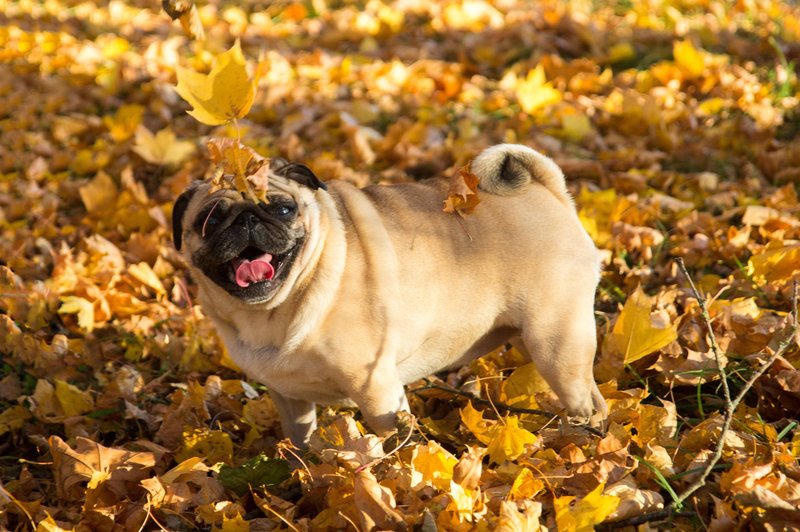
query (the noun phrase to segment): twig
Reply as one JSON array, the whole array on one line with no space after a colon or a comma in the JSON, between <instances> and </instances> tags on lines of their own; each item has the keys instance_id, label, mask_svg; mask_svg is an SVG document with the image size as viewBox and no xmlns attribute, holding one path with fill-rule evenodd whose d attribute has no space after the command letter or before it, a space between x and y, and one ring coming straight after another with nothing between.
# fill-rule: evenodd
<instances>
[{"instance_id":1,"label":"twig","mask_svg":"<svg viewBox=\"0 0 800 532\"><path fill-rule=\"evenodd\" d=\"M697 480L679 494L667 508L613 524L615 526L633 525L660 519L667 517L684 515L679 511L688 497L705 485L708 476L721 458L723 453L726 435L731 425L736 408L752 388L754 384L775 361L792 345L794 337L798 330L798 285L796 280L793 286L793 322L787 337L779 343L775 352L758 368L732 401L726 393L726 411L714 454ZM699 295L681 259L677 257L676 261L689 282L701 308L702 316L711 337L712 350L718 355L715 339L711 330L710 316L707 311L704 300ZM724 370L719 363L719 357L717 363L723 379L724 389L728 391Z\"/></svg>"},{"instance_id":2,"label":"twig","mask_svg":"<svg viewBox=\"0 0 800 532\"><path fill-rule=\"evenodd\" d=\"M798 328L798 286L795 280L793 288L793 323L787 337L779 343L776 350L753 374L733 401L727 403L727 407L723 424L714 454L701 475L696 481L680 494L676 500L672 503L671 507L679 508L688 497L703 486L708 475L722 456L726 434L730 427L735 411L740 403L756 382L765 372L788 348L792 344Z\"/></svg>"},{"instance_id":3,"label":"twig","mask_svg":"<svg viewBox=\"0 0 800 532\"><path fill-rule=\"evenodd\" d=\"M428 380L424 379L428 385L409 390L409 393L416 393L427 390L436 390L446 392L455 395L465 397L479 404L485 405L506 413L523 414L530 414L553 418L557 418L558 414L542 410L511 406L503 403L490 401L466 392L447 387L434 384ZM589 425L585 424L580 427L588 432L601 438L605 436L605 433Z\"/></svg>"},{"instance_id":4,"label":"twig","mask_svg":"<svg viewBox=\"0 0 800 532\"><path fill-rule=\"evenodd\" d=\"M408 433L403 441L397 445L394 449L380 457L358 467L355 471L356 475L365 469L369 469L397 452L407 444L411 437L416 427L416 419L412 414L411 418L411 422Z\"/></svg>"},{"instance_id":5,"label":"twig","mask_svg":"<svg viewBox=\"0 0 800 532\"><path fill-rule=\"evenodd\" d=\"M687 280L694 295L701 309L701 315L708 331L710 347L715 359L720 376L726 405L730 405L731 401L730 391L728 385L726 372L721 362L720 351L711 323L711 319L707 307L705 298L700 294L687 270L682 257L676 257L675 260Z\"/></svg>"},{"instance_id":6,"label":"twig","mask_svg":"<svg viewBox=\"0 0 800 532\"><path fill-rule=\"evenodd\" d=\"M312 482L314 481L314 477L309 468L303 459L292 449L293 445L290 443L286 444L282 441L277 444L277 450L281 457L285 460L287 459L283 456L284 451L292 455L302 466Z\"/></svg>"},{"instance_id":7,"label":"twig","mask_svg":"<svg viewBox=\"0 0 800 532\"><path fill-rule=\"evenodd\" d=\"M779 343L776 350L753 374L733 400L726 403L726 411L721 431L716 445L714 454L697 480L675 497L672 503L662 510L632 517L624 520L604 524L599 527L603 531L632 526L672 517L689 517L697 514L693 512L681 512L680 509L687 498L704 486L708 476L722 456L726 435L732 422L734 413L745 396L752 388L755 383L776 360L781 357L793 342L796 333L798 329L798 285L795 280L793 290L793 323L790 330L790 334ZM709 330L712 329L706 313L701 304L704 314L704 319ZM681 269L686 271L680 260Z\"/></svg>"},{"instance_id":8,"label":"twig","mask_svg":"<svg viewBox=\"0 0 800 532\"><path fill-rule=\"evenodd\" d=\"M597 525L596 530L611 530L634 526L645 523L675 517L691 517L697 515L695 512L680 512L671 507L665 509L650 513L631 517L623 520L610 522Z\"/></svg>"}]
</instances>

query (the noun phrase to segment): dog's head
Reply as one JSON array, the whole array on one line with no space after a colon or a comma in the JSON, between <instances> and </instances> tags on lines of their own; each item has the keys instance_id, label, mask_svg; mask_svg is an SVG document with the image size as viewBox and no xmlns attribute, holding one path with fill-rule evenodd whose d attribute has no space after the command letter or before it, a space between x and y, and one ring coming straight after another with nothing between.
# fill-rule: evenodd
<instances>
[{"instance_id":1,"label":"dog's head","mask_svg":"<svg viewBox=\"0 0 800 532\"><path fill-rule=\"evenodd\" d=\"M256 204L235 190L223 189L211 192L211 185L206 182L195 182L180 195L173 207L173 240L176 248L182 252L192 267L215 285L245 303L254 304L270 301L289 276L308 236L307 210L316 190L327 188L306 166L276 159L271 162L269 202Z\"/></svg>"}]
</instances>

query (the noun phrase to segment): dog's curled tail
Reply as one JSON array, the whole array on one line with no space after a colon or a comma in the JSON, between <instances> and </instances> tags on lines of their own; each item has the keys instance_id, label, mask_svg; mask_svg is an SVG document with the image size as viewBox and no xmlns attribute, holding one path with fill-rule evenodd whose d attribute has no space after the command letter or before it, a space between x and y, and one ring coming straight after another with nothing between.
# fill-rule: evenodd
<instances>
[{"instance_id":1,"label":"dog's curled tail","mask_svg":"<svg viewBox=\"0 0 800 532\"><path fill-rule=\"evenodd\" d=\"M499 195L511 195L523 188L532 181L536 181L543 185L563 203L569 206L573 206L573 200L566 187L564 175L556 163L549 158L526 146L517 144L500 144L491 147L480 153L470 164L470 171L480 179L479 188L486 192Z\"/></svg>"}]
</instances>

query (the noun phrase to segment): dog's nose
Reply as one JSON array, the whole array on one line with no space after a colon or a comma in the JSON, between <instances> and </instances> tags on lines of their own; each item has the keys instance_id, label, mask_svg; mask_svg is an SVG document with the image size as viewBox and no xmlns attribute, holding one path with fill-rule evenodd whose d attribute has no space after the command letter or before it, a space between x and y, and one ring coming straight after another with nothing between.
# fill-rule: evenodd
<instances>
[{"instance_id":1,"label":"dog's nose","mask_svg":"<svg viewBox=\"0 0 800 532\"><path fill-rule=\"evenodd\" d=\"M259 222L259 218L254 212L246 211L239 216L239 221L245 226L249 228L253 228L257 226Z\"/></svg>"}]
</instances>

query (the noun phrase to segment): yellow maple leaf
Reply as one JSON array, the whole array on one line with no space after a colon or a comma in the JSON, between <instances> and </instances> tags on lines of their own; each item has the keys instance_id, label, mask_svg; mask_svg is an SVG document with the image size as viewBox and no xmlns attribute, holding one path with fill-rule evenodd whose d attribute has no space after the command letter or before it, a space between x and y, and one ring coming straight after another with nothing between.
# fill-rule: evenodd
<instances>
[{"instance_id":1,"label":"yellow maple leaf","mask_svg":"<svg viewBox=\"0 0 800 532\"><path fill-rule=\"evenodd\" d=\"M545 487L543 482L539 479L534 477L530 469L526 468L523 468L515 479L509 492L509 497L515 500L526 500L531 499L540 491Z\"/></svg>"},{"instance_id":2,"label":"yellow maple leaf","mask_svg":"<svg viewBox=\"0 0 800 532\"><path fill-rule=\"evenodd\" d=\"M444 449L436 441L430 441L427 445L419 446L414 449L412 460L412 484L417 485L423 482L429 483L439 489L448 489L453 476L454 469L458 461L453 455Z\"/></svg>"},{"instance_id":3,"label":"yellow maple leaf","mask_svg":"<svg viewBox=\"0 0 800 532\"><path fill-rule=\"evenodd\" d=\"M136 104L127 104L121 106L114 115L107 115L103 117L103 124L107 127L112 138L118 143L123 142L131 137L141 122L145 110L143 106Z\"/></svg>"},{"instance_id":4,"label":"yellow maple leaf","mask_svg":"<svg viewBox=\"0 0 800 532\"><path fill-rule=\"evenodd\" d=\"M705 68L705 58L701 51L697 50L689 40L678 41L673 44L673 55L677 66L686 74L691 77L697 77L701 75Z\"/></svg>"},{"instance_id":5,"label":"yellow maple leaf","mask_svg":"<svg viewBox=\"0 0 800 532\"><path fill-rule=\"evenodd\" d=\"M214 181L217 186L231 186L241 193L245 193L254 202L268 202L267 194L269 183L269 165L270 159L263 157L251 148L241 143L238 139L224 138L212 138L207 141L210 160L221 169L222 175Z\"/></svg>"},{"instance_id":6,"label":"yellow maple leaf","mask_svg":"<svg viewBox=\"0 0 800 532\"><path fill-rule=\"evenodd\" d=\"M468 521L472 521L473 513L473 508L475 497L475 493L452 481L450 485L449 495L451 500L446 509L453 512L458 518L458 522Z\"/></svg>"},{"instance_id":7,"label":"yellow maple leaf","mask_svg":"<svg viewBox=\"0 0 800 532\"><path fill-rule=\"evenodd\" d=\"M178 166L196 151L195 145L189 141L179 141L172 130L168 127L158 131L155 135L143 126L139 126L136 131L135 143L132 150L149 163L165 166Z\"/></svg>"},{"instance_id":8,"label":"yellow maple leaf","mask_svg":"<svg viewBox=\"0 0 800 532\"><path fill-rule=\"evenodd\" d=\"M795 273L800 269L800 245L795 244L774 249L768 249L760 253L752 255L749 260L745 271L749 274L760 287L769 282L785 282L791 279Z\"/></svg>"},{"instance_id":9,"label":"yellow maple leaf","mask_svg":"<svg viewBox=\"0 0 800 532\"><path fill-rule=\"evenodd\" d=\"M223 514L221 527L219 528L220 532L250 532L250 523L243 518L238 512L233 517L229 517Z\"/></svg>"},{"instance_id":10,"label":"yellow maple leaf","mask_svg":"<svg viewBox=\"0 0 800 532\"><path fill-rule=\"evenodd\" d=\"M517 99L523 111L528 114L532 114L544 107L555 104L561 101L561 93L553 87L551 83L547 82L543 67L540 65L530 71L525 79L517 83L516 90Z\"/></svg>"},{"instance_id":11,"label":"yellow maple leaf","mask_svg":"<svg viewBox=\"0 0 800 532\"><path fill-rule=\"evenodd\" d=\"M177 461L184 461L193 457L201 457L209 464L215 464L219 462L231 463L233 451L233 443L228 433L218 430L212 430L205 428L187 428L183 433L181 438L182 442L181 448L175 455Z\"/></svg>"},{"instance_id":12,"label":"yellow maple leaf","mask_svg":"<svg viewBox=\"0 0 800 532\"><path fill-rule=\"evenodd\" d=\"M157 295L162 295L167 292L157 275L149 265L147 262L141 262L139 263L130 265L128 268L128 272L131 276L156 292Z\"/></svg>"},{"instance_id":13,"label":"yellow maple leaf","mask_svg":"<svg viewBox=\"0 0 800 532\"><path fill-rule=\"evenodd\" d=\"M616 510L620 502L619 497L602 494L605 484L600 484L582 499L575 504L571 504L576 497L568 496L559 497L554 500L557 527L560 532L588 532L594 530L595 525L601 523Z\"/></svg>"},{"instance_id":14,"label":"yellow maple leaf","mask_svg":"<svg viewBox=\"0 0 800 532\"><path fill-rule=\"evenodd\" d=\"M61 380L55 380L55 395L65 415L69 417L85 414L94 408L94 401L90 392L81 390L73 385Z\"/></svg>"},{"instance_id":15,"label":"yellow maple leaf","mask_svg":"<svg viewBox=\"0 0 800 532\"><path fill-rule=\"evenodd\" d=\"M624 363L630 363L640 359L666 346L677 338L677 322L665 328L658 328L651 323L651 311L654 299L645 294L640 286L627 299L611 333L606 339L607 347L619 353L624 355Z\"/></svg>"},{"instance_id":16,"label":"yellow maple leaf","mask_svg":"<svg viewBox=\"0 0 800 532\"><path fill-rule=\"evenodd\" d=\"M8 432L22 428L25 422L33 416L27 408L19 405L15 405L4 409L0 414L0 436Z\"/></svg>"},{"instance_id":17,"label":"yellow maple leaf","mask_svg":"<svg viewBox=\"0 0 800 532\"><path fill-rule=\"evenodd\" d=\"M84 298L76 296L65 296L61 298L61 305L58 310L58 314L76 314L79 327L87 332L91 332L94 327L94 318L95 316L93 304Z\"/></svg>"},{"instance_id":18,"label":"yellow maple leaf","mask_svg":"<svg viewBox=\"0 0 800 532\"><path fill-rule=\"evenodd\" d=\"M489 444L492 440L494 427L497 422L484 419L481 411L475 410L470 401L460 412L461 419L464 424L475 436L482 444Z\"/></svg>"},{"instance_id":19,"label":"yellow maple leaf","mask_svg":"<svg viewBox=\"0 0 800 532\"><path fill-rule=\"evenodd\" d=\"M99 216L106 214L116 206L119 193L119 189L115 182L107 173L101 171L96 174L94 178L84 185L79 188L79 194L87 212Z\"/></svg>"},{"instance_id":20,"label":"yellow maple leaf","mask_svg":"<svg viewBox=\"0 0 800 532\"><path fill-rule=\"evenodd\" d=\"M525 429L519 426L519 419L515 416L507 416L504 424L500 423L495 426L492 435L492 439L488 446L487 450L491 460L496 463L500 464L508 460L514 460L520 456L525 450L526 445L531 444L536 442L536 436Z\"/></svg>"},{"instance_id":21,"label":"yellow maple leaf","mask_svg":"<svg viewBox=\"0 0 800 532\"><path fill-rule=\"evenodd\" d=\"M178 67L177 74L178 82L176 90L193 108L189 114L204 124L213 125L220 125L235 119L244 117L249 111L255 96L257 79L251 79L247 72L245 60L238 39L231 49L217 56L214 66L209 74L204 74Z\"/></svg>"},{"instance_id":22,"label":"yellow maple leaf","mask_svg":"<svg viewBox=\"0 0 800 532\"><path fill-rule=\"evenodd\" d=\"M534 363L527 363L515 369L507 379L503 382L502 389L503 394L501 398L506 404L514 406L520 406L524 408L540 408L534 397L534 394L548 391L551 389L539 372Z\"/></svg>"}]
</instances>

